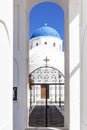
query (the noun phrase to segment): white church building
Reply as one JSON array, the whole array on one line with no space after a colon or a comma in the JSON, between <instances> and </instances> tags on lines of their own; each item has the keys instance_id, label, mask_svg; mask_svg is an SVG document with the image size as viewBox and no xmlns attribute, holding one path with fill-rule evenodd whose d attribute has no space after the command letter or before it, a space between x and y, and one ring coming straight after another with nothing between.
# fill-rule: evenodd
<instances>
[{"instance_id":1,"label":"white church building","mask_svg":"<svg viewBox=\"0 0 87 130\"><path fill-rule=\"evenodd\" d=\"M44 130L62 130L62 128L30 128L28 124L29 122L29 112L30 102L28 102L29 97L28 96L28 92L30 88L29 81L29 75L34 69L37 64L37 67L44 66L56 68L56 65L61 66L58 64L53 64L56 62L62 57L63 52L61 52L62 45L62 41L58 35L58 39L56 37L49 41L48 36L45 40L44 37L35 37L31 38L30 43L31 46L29 46L29 41L28 36L29 32L28 30L29 24L28 17L31 10L35 5L41 2L46 2L46 0L0 0L0 130L27 130L31 129ZM64 63L64 68L59 68L65 77L65 83L64 88L65 86L64 113L64 130L87 130L87 57L87 4L87 0L49 0L49 2L53 2L58 5L62 8L64 12L64 54L63 56L64 60L63 65ZM43 55L37 50L41 48L43 54L45 50L41 47L46 48L47 45L49 49L53 51L53 55L49 53ZM32 59L33 55L37 59L36 62L39 60L38 56L40 56L40 64L35 63ZM61 55L56 58L56 54L60 53ZM57 60L53 62L52 63L52 59ZM49 62L45 62L48 58ZM35 51L38 52L35 55ZM35 38L33 45L32 43ZM30 57L30 62L28 61ZM12 99L14 95L14 100ZM52 57L55 56L55 58ZM57 43L58 40L58 44Z\"/></svg>"},{"instance_id":2,"label":"white church building","mask_svg":"<svg viewBox=\"0 0 87 130\"><path fill-rule=\"evenodd\" d=\"M48 93L48 102L59 102L59 85L56 84L58 82L59 78L56 72L56 69L58 69L58 71L62 73L63 76L61 78L62 81L60 82L64 82L64 52L62 51L63 47L63 42L58 32L54 29L53 28L46 25L42 27L41 27L36 30L35 31L32 35L29 41L29 73L33 76L32 78L33 82L39 83L37 84L39 85L34 85L30 86L32 87L31 94L32 92L32 98L36 98L31 100L36 100L33 102L37 103L46 101L45 100L45 88L44 84L48 83L49 84ZM62 101L64 105L64 85L62 85L61 88L62 89L61 93L63 96L61 98L61 103ZM34 75L31 73L35 73ZM35 96L35 97L33 96L34 94ZM54 84L52 84L53 82Z\"/></svg>"}]
</instances>

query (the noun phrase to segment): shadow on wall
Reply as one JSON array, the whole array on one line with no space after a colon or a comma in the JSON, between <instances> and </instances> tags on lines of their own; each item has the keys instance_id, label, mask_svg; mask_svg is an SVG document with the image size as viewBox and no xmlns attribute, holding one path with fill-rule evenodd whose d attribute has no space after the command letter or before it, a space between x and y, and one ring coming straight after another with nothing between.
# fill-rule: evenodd
<instances>
[{"instance_id":1,"label":"shadow on wall","mask_svg":"<svg viewBox=\"0 0 87 130\"><path fill-rule=\"evenodd\" d=\"M0 20L0 23L4 26L8 39L10 44L10 39L7 27L4 21Z\"/></svg>"}]
</instances>

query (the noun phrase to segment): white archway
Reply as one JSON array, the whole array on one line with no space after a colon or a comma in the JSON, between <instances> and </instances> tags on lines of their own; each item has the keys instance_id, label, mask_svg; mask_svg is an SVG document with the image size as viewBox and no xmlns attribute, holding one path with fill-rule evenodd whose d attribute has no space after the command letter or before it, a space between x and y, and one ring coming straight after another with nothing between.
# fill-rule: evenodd
<instances>
[{"instance_id":1,"label":"white archway","mask_svg":"<svg viewBox=\"0 0 87 130\"><path fill-rule=\"evenodd\" d=\"M65 47L65 89L66 87L65 92L65 127L66 127L71 130L73 129L77 129L79 130L79 122L78 120L78 125L74 125L75 121L74 119L73 121L73 114L77 120L77 112L76 114L77 109L75 108L76 111L73 112L73 110L71 106L73 106L74 100L75 102L74 106L75 105L77 104L77 100L75 100L75 96L73 99L72 96L73 94L74 96L74 92L73 90L72 92L72 87L74 91L77 85L80 86L79 81L79 72L77 78L76 75L73 75L74 78L70 78L69 80L70 74L69 75L70 71L69 69L72 65L72 64L74 57L72 56L73 54L73 50L75 49L72 42L74 38L74 44L79 45L79 17L76 17L78 13L80 14L79 8L81 7L76 6L77 4L80 6L80 2L75 1L61 0L50 0L50 2L55 2L55 3L60 5L64 10L65 17L64 24L64 31L65 37L64 41ZM26 0L22 1L15 1L14 7L15 6L14 10L18 9L15 16L16 17L19 19L17 24L19 24L18 29L19 39L18 43L19 45L19 49L17 50L15 50L15 57L19 59L19 63L18 63L20 67L19 74L20 84L19 82L20 90L20 97L19 110L19 114L17 114L22 116L22 118L19 117L19 122L17 122L17 129L13 129L15 130L22 129L24 130L25 127L29 127L26 125L28 124L27 117L27 89L28 73L26 73L28 69L27 67L26 58L28 62L28 58L28 19L28 15L31 10L33 6L41 2L45 2L46 0L45 1L41 0L32 1ZM71 34L73 33L73 28L75 29L78 34L77 39L76 39L75 35ZM76 74L78 67L77 65L77 67L71 74ZM73 12L73 7L76 10L74 11ZM76 18L74 22L74 20L75 16ZM22 56L22 60L20 60L21 58ZM15 31L14 35L16 33ZM16 42L15 44L17 44ZM75 86L74 84L75 82ZM76 24L73 24L74 23ZM17 29L17 26L16 27ZM79 52L78 53L79 55ZM78 109L79 111L79 108Z\"/></svg>"},{"instance_id":2,"label":"white archway","mask_svg":"<svg viewBox=\"0 0 87 130\"><path fill-rule=\"evenodd\" d=\"M53 0L49 1L57 4L62 7L62 8L64 11L65 20L64 21L64 34L65 40L64 38L65 52L65 120L64 124L65 122L65 127L68 128L69 128L69 51L68 53L69 48L69 44L68 40L69 38L68 29L65 29L70 27L68 26L67 25L69 21L68 20L69 15L68 17L69 14L67 13L68 11L68 3L69 2L65 1L64 2L59 0L59 1L56 0L52 1ZM29 12L30 14L31 9L36 5L42 2L46 2L42 0L43 1L38 0L35 2L31 1L27 9ZM67 16L67 20L66 18Z\"/></svg>"},{"instance_id":3,"label":"white archway","mask_svg":"<svg viewBox=\"0 0 87 130\"><path fill-rule=\"evenodd\" d=\"M28 127L28 121L27 119L28 115L27 110L28 112L27 105L27 89L28 73L27 69L28 71L26 60L26 58L28 62L28 24L28 15L33 6L41 2L45 2L43 1L38 0L36 1L25 1L21 2L17 1L14 1L14 13L15 17L14 22L14 26L15 30L14 31L14 35L17 34L19 34L15 36L15 40L17 37L17 41L14 40L14 55L16 59L17 57L18 65L20 66L19 71L19 95L20 99L18 103L19 105L18 110L16 111L20 111L18 113L19 116L21 113L21 117L24 117L20 119L20 115L18 118L19 118L19 122L16 122L15 128L14 129L16 130L20 128L21 129L25 128L23 127ZM65 44L65 61L66 61L66 59L69 59L69 54L68 49L69 51L68 40L69 39L68 36L69 30L67 29L68 27L68 4L67 0L63 1L59 0L60 1L54 0L56 1L49 1L51 2L55 2L55 3L60 5L64 10L65 18L65 26L64 24L65 36L64 42ZM65 127L68 127L69 129L69 78L67 78L69 75L69 61L65 62L65 74L66 76L65 80L66 92L68 93L65 93L66 100L65 104ZM19 48L17 50L15 47L15 46ZM22 61L21 59L22 56Z\"/></svg>"}]
</instances>

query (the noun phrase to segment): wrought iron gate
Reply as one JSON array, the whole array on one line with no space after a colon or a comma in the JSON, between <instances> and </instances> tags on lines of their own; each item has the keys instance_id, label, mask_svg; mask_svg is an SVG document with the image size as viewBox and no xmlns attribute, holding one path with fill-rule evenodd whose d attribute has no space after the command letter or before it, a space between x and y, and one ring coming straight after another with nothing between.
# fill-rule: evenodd
<instances>
[{"instance_id":1,"label":"wrought iron gate","mask_svg":"<svg viewBox=\"0 0 87 130\"><path fill-rule=\"evenodd\" d=\"M46 87L46 128L47 126L47 104L48 106L47 101L47 96L48 94L47 89L48 85L58 85L59 87L59 108L61 105L61 103L64 103L64 98L61 97L64 97L64 92L62 95L62 91L64 91L64 75L57 69L53 67L45 66L41 66L43 67L40 67L36 69L31 73L29 75L29 81L30 91L32 88L32 86L37 85L45 85ZM31 99L29 100L31 101ZM31 104L31 102L29 103Z\"/></svg>"},{"instance_id":2,"label":"wrought iron gate","mask_svg":"<svg viewBox=\"0 0 87 130\"><path fill-rule=\"evenodd\" d=\"M54 84L60 85L64 85L64 75L57 69L53 67L44 66L39 68L38 68L31 73L29 75L29 81L30 85L46 84L51 84L54 85L52 84L56 85Z\"/></svg>"}]
</instances>

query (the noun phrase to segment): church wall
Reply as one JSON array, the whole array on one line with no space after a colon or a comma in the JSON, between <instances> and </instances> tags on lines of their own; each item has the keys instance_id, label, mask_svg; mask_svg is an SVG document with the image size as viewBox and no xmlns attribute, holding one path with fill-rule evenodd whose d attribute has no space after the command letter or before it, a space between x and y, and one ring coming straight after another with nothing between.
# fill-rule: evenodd
<instances>
[{"instance_id":1,"label":"church wall","mask_svg":"<svg viewBox=\"0 0 87 130\"><path fill-rule=\"evenodd\" d=\"M42 36L41 41L42 45L46 44L44 43L47 42L46 46L47 44L49 47L53 47L57 49L57 51L61 51L60 49L60 44L62 46L62 40L62 39L51 37L50 38L48 37L43 38ZM55 42L55 47L54 45ZM61 46L61 48L62 50L62 48Z\"/></svg>"},{"instance_id":2,"label":"church wall","mask_svg":"<svg viewBox=\"0 0 87 130\"><path fill-rule=\"evenodd\" d=\"M6 1L4 0L0 0L0 130L7 130L5 129L11 130L13 129L12 122L13 121L12 116L12 95L13 97L12 93L13 91L12 87L13 83L13 78L12 74L13 66L12 68L13 64L12 56L13 46L13 8L12 4L13 6L13 1L11 0Z\"/></svg>"},{"instance_id":3,"label":"church wall","mask_svg":"<svg viewBox=\"0 0 87 130\"><path fill-rule=\"evenodd\" d=\"M80 92L81 96L81 106L80 104L81 110L80 109L81 115L81 130L87 130L87 57L86 59L87 55L87 0L81 0L81 23L80 27L81 26L80 30L81 32L81 37L80 35L81 39L80 37L81 43L81 56L80 54L81 58L81 94Z\"/></svg>"},{"instance_id":4,"label":"church wall","mask_svg":"<svg viewBox=\"0 0 87 130\"><path fill-rule=\"evenodd\" d=\"M31 39L30 41L29 39L29 50L33 49L34 47L38 47L39 45L43 45L56 48L57 51L62 51L62 47L63 49L62 44L62 39L58 38L51 37L49 36L50 37L46 36L48 37L44 36L46 37L41 36L43 37L39 36L41 37ZM55 44L55 45L54 46L54 44Z\"/></svg>"}]
</instances>

